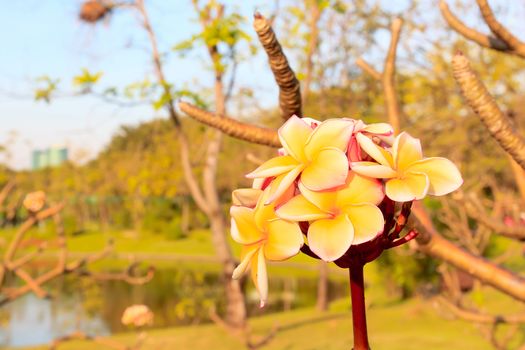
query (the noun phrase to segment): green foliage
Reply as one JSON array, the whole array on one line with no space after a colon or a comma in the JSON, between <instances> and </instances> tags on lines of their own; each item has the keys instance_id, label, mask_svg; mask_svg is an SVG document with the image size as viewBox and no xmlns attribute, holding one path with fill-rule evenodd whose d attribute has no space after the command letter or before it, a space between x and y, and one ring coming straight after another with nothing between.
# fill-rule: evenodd
<instances>
[{"instance_id":1,"label":"green foliage","mask_svg":"<svg viewBox=\"0 0 525 350\"><path fill-rule=\"evenodd\" d=\"M60 79L53 79L46 75L40 77L35 80L41 87L36 88L34 94L34 99L37 101L43 100L47 103L50 103L54 93L58 90L58 84L60 83Z\"/></svg>"}]
</instances>

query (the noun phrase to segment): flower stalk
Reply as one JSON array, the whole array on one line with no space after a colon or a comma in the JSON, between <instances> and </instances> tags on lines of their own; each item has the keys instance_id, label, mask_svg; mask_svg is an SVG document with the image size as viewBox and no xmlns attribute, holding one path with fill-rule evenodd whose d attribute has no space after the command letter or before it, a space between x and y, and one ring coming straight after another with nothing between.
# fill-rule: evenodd
<instances>
[{"instance_id":1,"label":"flower stalk","mask_svg":"<svg viewBox=\"0 0 525 350\"><path fill-rule=\"evenodd\" d=\"M357 262L349 267L349 273L352 308L352 310L354 345L353 350L370 350L368 339L366 316L365 296L364 291L364 263L360 262Z\"/></svg>"}]
</instances>

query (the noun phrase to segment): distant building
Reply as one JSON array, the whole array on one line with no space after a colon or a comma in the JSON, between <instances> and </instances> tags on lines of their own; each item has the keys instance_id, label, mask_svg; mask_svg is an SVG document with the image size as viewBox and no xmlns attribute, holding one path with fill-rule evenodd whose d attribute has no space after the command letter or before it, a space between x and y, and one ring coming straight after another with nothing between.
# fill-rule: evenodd
<instances>
[{"instance_id":1,"label":"distant building","mask_svg":"<svg viewBox=\"0 0 525 350\"><path fill-rule=\"evenodd\" d=\"M53 147L43 150L34 150L32 154L32 169L35 170L44 168L49 167L53 167L59 165L68 160L68 152L67 148L63 147Z\"/></svg>"}]
</instances>

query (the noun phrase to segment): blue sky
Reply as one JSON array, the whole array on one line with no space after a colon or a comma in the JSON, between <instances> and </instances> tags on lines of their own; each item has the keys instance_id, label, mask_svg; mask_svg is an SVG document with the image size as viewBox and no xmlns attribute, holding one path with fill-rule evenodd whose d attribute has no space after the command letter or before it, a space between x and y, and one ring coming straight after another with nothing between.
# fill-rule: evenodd
<instances>
[{"instance_id":1,"label":"blue sky","mask_svg":"<svg viewBox=\"0 0 525 350\"><path fill-rule=\"evenodd\" d=\"M43 75L60 79L62 91L72 91L71 79L80 72L82 67L88 67L92 72L103 71L102 86L124 86L152 74L152 68L147 51L149 44L134 15L129 11L117 12L106 23L90 26L78 21L77 13L81 0L21 0L2 2L0 40L2 46L0 60L0 144L10 143L11 157L9 164L17 168L29 167L31 150L57 145L67 145L74 156L81 149L93 158L120 125L135 123L161 115L148 106L129 108L122 108L105 103L95 97L58 97L50 104L32 101L32 94L36 86L35 79ZM170 47L196 33L199 29L190 0L147 0L146 2L162 51L168 52ZM176 82L177 86L202 87L212 86L211 76L205 67L208 58L202 49L183 60L172 53L166 62L167 80ZM237 81L239 86L249 86L255 89L259 99L272 104L276 102L277 91L264 56L260 55L240 67ZM242 15L250 19L255 9L267 14L273 9L274 1L224 1L228 7L238 7ZM435 2L429 0L420 2L429 9L423 16L440 16ZM384 6L402 11L408 0L393 2L384 0ZM524 15L524 6L516 4L511 7L510 17L517 18ZM463 14L467 22L480 24L479 16L476 11ZM510 27L517 33L523 32L523 22L512 21ZM249 20L245 31L252 32ZM385 47L388 43L388 34L384 33L385 41ZM464 3L472 5L474 0L465 0ZM493 1L496 6L505 1ZM431 40L432 33L423 33L430 36L426 40Z\"/></svg>"}]
</instances>

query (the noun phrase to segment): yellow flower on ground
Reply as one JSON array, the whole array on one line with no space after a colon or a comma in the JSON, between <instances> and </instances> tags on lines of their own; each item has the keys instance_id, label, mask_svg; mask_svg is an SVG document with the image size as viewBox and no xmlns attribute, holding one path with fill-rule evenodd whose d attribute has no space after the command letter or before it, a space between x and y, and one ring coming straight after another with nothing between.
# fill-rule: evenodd
<instances>
[{"instance_id":1,"label":"yellow flower on ground","mask_svg":"<svg viewBox=\"0 0 525 350\"><path fill-rule=\"evenodd\" d=\"M385 193L391 199L398 202L405 202L424 198L427 194L436 195L445 195L459 188L463 182L460 172L454 164L448 159L439 157L423 158L420 141L404 132L396 137L390 152L375 144L370 138L362 134L356 136L360 146L375 162L351 162L351 170L361 175L376 178L388 179L385 185Z\"/></svg>"},{"instance_id":2,"label":"yellow flower on ground","mask_svg":"<svg viewBox=\"0 0 525 350\"><path fill-rule=\"evenodd\" d=\"M231 225L231 235L235 241L243 245L241 256L241 262L233 272L233 278L238 280L251 266L251 276L260 296L262 308L266 302L268 294L268 281L265 260L280 261L287 259L297 254L304 242L303 236L298 224L276 217L274 204L264 205L270 193L268 188L260 195L255 208L236 205L231 207L230 214L232 218ZM234 194L234 203L249 203L254 197L248 198L255 192L249 191Z\"/></svg>"},{"instance_id":3,"label":"yellow flower on ground","mask_svg":"<svg viewBox=\"0 0 525 350\"><path fill-rule=\"evenodd\" d=\"M310 249L322 259L326 261L333 261L338 259L348 250L350 246L360 244L371 240L383 231L384 223L383 215L376 205L380 203L384 196L381 183L377 180L361 176L350 172L343 187L335 191L316 192L308 189L303 184L299 184L300 194L294 197L277 209L277 216L286 219L296 221L310 221L307 237Z\"/></svg>"},{"instance_id":4,"label":"yellow flower on ground","mask_svg":"<svg viewBox=\"0 0 525 350\"><path fill-rule=\"evenodd\" d=\"M264 178L275 177L270 186L270 194L266 203L270 203L285 193L300 175L300 181L308 190L317 191L331 189L343 185L348 174L348 161L345 153L353 130L354 121L346 119L330 119L323 122L314 129L306 122L300 118L293 116L280 128L278 132L285 154L271 159L264 163L246 177L253 178Z\"/></svg>"}]
</instances>

